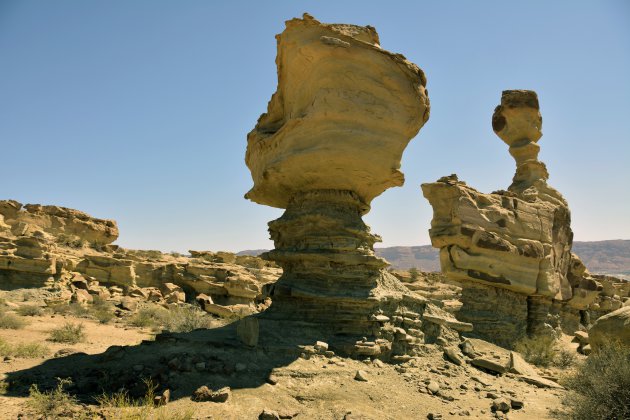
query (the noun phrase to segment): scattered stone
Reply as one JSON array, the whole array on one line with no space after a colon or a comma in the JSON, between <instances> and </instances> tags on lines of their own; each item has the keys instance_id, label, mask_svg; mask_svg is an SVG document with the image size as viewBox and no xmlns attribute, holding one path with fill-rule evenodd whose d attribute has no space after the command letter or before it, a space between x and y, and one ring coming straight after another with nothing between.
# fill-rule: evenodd
<instances>
[{"instance_id":1,"label":"scattered stone","mask_svg":"<svg viewBox=\"0 0 630 420\"><path fill-rule=\"evenodd\" d=\"M440 385L436 382L431 380L427 386L427 389L433 394L437 394L440 390Z\"/></svg>"},{"instance_id":2,"label":"scattered stone","mask_svg":"<svg viewBox=\"0 0 630 420\"><path fill-rule=\"evenodd\" d=\"M231 394L231 391L229 387L225 387L218 390L219 391L214 392L206 386L202 386L193 392L192 400L199 402L208 401L220 403L226 402L229 398Z\"/></svg>"},{"instance_id":3,"label":"scattered stone","mask_svg":"<svg viewBox=\"0 0 630 420\"><path fill-rule=\"evenodd\" d=\"M136 311L138 304L137 300L127 296L123 296L125 297L122 297L118 306L119 308L132 312Z\"/></svg>"},{"instance_id":4,"label":"scattered stone","mask_svg":"<svg viewBox=\"0 0 630 420\"><path fill-rule=\"evenodd\" d=\"M260 414L258 417L259 420L280 420L280 416L278 412L265 408Z\"/></svg>"},{"instance_id":5,"label":"scattered stone","mask_svg":"<svg viewBox=\"0 0 630 420\"><path fill-rule=\"evenodd\" d=\"M72 295L71 300L72 303L77 303L84 306L88 304L92 304L93 302L93 296L86 290L88 289L76 289Z\"/></svg>"},{"instance_id":6,"label":"scattered stone","mask_svg":"<svg viewBox=\"0 0 630 420\"><path fill-rule=\"evenodd\" d=\"M505 413L507 413L510 409L511 408L510 403L506 398L497 398L492 401L492 408L491 406L492 411L499 411Z\"/></svg>"},{"instance_id":7,"label":"scattered stone","mask_svg":"<svg viewBox=\"0 0 630 420\"><path fill-rule=\"evenodd\" d=\"M157 396L154 397L154 405L157 406L162 406L168 404L170 400L171 394L170 390L168 389L167 389L163 391L161 395Z\"/></svg>"},{"instance_id":8,"label":"scattered stone","mask_svg":"<svg viewBox=\"0 0 630 420\"><path fill-rule=\"evenodd\" d=\"M363 381L367 382L368 380L368 373L363 370L357 370L355 375L354 379L358 381Z\"/></svg>"},{"instance_id":9,"label":"scattered stone","mask_svg":"<svg viewBox=\"0 0 630 420\"><path fill-rule=\"evenodd\" d=\"M54 357L56 358L61 357L65 357L74 354L78 353L78 350L71 348L63 348L54 353Z\"/></svg>"},{"instance_id":10,"label":"scattered stone","mask_svg":"<svg viewBox=\"0 0 630 420\"><path fill-rule=\"evenodd\" d=\"M460 366L464 364L464 360L457 349L458 348L452 347L445 347L444 350L444 354L448 360L459 366Z\"/></svg>"},{"instance_id":11,"label":"scattered stone","mask_svg":"<svg viewBox=\"0 0 630 420\"><path fill-rule=\"evenodd\" d=\"M314 346L314 348L317 352L322 353L328 350L329 347L327 343L321 341L317 341Z\"/></svg>"},{"instance_id":12,"label":"scattered stone","mask_svg":"<svg viewBox=\"0 0 630 420\"><path fill-rule=\"evenodd\" d=\"M533 366L526 362L520 354L516 352L512 351L510 354L510 359L509 372L514 373L519 375L532 376L537 376L537 373Z\"/></svg>"},{"instance_id":13,"label":"scattered stone","mask_svg":"<svg viewBox=\"0 0 630 420\"><path fill-rule=\"evenodd\" d=\"M539 376L528 376L520 375L522 376L517 376L517 380L518 379L541 388L564 389L561 385L551 380L543 378Z\"/></svg>"},{"instance_id":14,"label":"scattered stone","mask_svg":"<svg viewBox=\"0 0 630 420\"><path fill-rule=\"evenodd\" d=\"M431 412L429 414L428 412L427 419L430 420L442 420L443 418L442 414Z\"/></svg>"},{"instance_id":15,"label":"scattered stone","mask_svg":"<svg viewBox=\"0 0 630 420\"><path fill-rule=\"evenodd\" d=\"M510 401L511 408L516 410L521 409L524 407L524 403L523 400L511 398Z\"/></svg>"}]
</instances>

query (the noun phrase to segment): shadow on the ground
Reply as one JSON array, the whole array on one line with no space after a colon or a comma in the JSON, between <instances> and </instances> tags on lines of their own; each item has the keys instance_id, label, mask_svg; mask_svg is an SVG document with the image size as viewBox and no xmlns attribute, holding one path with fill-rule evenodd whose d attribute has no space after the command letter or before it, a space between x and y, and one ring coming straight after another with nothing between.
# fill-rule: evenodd
<instances>
[{"instance_id":1,"label":"shadow on the ground","mask_svg":"<svg viewBox=\"0 0 630 420\"><path fill-rule=\"evenodd\" d=\"M258 387L268 381L273 369L286 366L299 357L303 350L300 346L312 345L317 341L327 339L315 325L295 322L279 322L261 318L262 314L255 316L259 321L259 342L254 348L243 344L237 335L237 322L220 328L194 331L187 333L163 333L158 335L154 341L146 341L134 346L112 346L103 353L92 355L78 353L45 361L41 365L7 374L8 390L5 396L27 396L31 385L36 383L40 390L49 390L57 385L57 378L70 378L73 384L65 389L85 403L94 403L96 397L124 390L133 398L141 398L146 392L145 381L149 379L157 386L157 394L166 389L171 389L171 399L188 398L200 386L205 385L214 390L227 386L233 389Z\"/></svg>"}]
</instances>

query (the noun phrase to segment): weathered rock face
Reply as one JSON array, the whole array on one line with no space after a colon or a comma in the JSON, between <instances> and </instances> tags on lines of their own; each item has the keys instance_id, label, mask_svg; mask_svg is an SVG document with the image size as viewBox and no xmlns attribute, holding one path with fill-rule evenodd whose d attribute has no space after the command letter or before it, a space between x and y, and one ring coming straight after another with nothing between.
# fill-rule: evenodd
<instances>
[{"instance_id":1,"label":"weathered rock face","mask_svg":"<svg viewBox=\"0 0 630 420\"><path fill-rule=\"evenodd\" d=\"M432 245L440 249L440 260L443 272L464 285L462 293L463 305L460 316L463 320L473 323L478 334L508 346L521 335L539 333L550 330L557 322L552 314L552 301L570 302L574 311L586 308L596 297L601 287L590 277L577 257L571 254L573 234L570 227L570 211L562 195L547 184L548 173L544 164L537 160L542 121L535 91L504 91L492 120L494 132L510 147L510 153L516 160L516 174L508 190L485 195L470 187L453 175L422 186L423 193L433 207L434 213L430 231ZM496 295L495 289L504 289L502 303L497 304L489 297Z\"/></svg>"},{"instance_id":2,"label":"weathered rock face","mask_svg":"<svg viewBox=\"0 0 630 420\"><path fill-rule=\"evenodd\" d=\"M59 241L74 242L85 242L90 244L105 245L112 243L118 238L118 228L115 221L94 218L83 212L77 210L56 206L44 206L37 204L29 204L25 205L13 200L0 200L0 232L9 233L15 236L40 235L48 234L57 237Z\"/></svg>"},{"instance_id":3,"label":"weathered rock face","mask_svg":"<svg viewBox=\"0 0 630 420\"><path fill-rule=\"evenodd\" d=\"M28 205L24 206L14 200L0 201L0 288L41 287L46 284L66 282L78 274L107 286L121 286L127 291L142 288L160 290L166 284L173 284L182 288L183 295L171 293L171 299L179 302L181 296L192 298L195 294L206 294L210 300L205 307L208 311L221 316L240 316L250 314L266 307L265 286L276 281L282 271L272 264L255 257L235 255L227 252L191 251L191 257L167 254L156 251L143 251L124 249L110 243L119 236L115 221L96 219L80 211L54 206Z\"/></svg>"},{"instance_id":4,"label":"weathered rock face","mask_svg":"<svg viewBox=\"0 0 630 420\"><path fill-rule=\"evenodd\" d=\"M429 103L425 88L426 80L423 71L399 54L394 54L381 49L375 28L341 24L323 24L306 14L303 18L287 21L285 31L277 37L278 88L269 103L267 112L260 117L256 126L248 136L246 162L252 174L254 186L245 196L258 203L283 208L287 207L295 194L313 190L351 190L365 206L362 212L366 212L372 199L390 187L403 185L404 177L399 170L401 155L406 146L428 119Z\"/></svg>"},{"instance_id":5,"label":"weathered rock face","mask_svg":"<svg viewBox=\"0 0 630 420\"><path fill-rule=\"evenodd\" d=\"M246 162L252 173L254 186L245 196L255 202L287 209L282 217L269 223L269 230L276 248L263 256L278 263L283 269L283 274L271 291L272 305L262 316L266 320L309 324L334 335L348 338L347 352L375 356L409 354L413 345L424 341L426 333L434 339L457 322L447 323L448 314L441 313L431 323L421 320L426 300L412 295L395 277L384 269L388 263L374 255L373 246L381 238L372 234L360 217L369 211L371 201L386 189L404 183L399 163L404 148L429 117L429 105L423 72L399 54L392 54L380 48L375 30L370 27L323 24L305 14L303 18L288 21L285 31L278 36L278 89L248 139ZM372 339L355 341L357 336Z\"/></svg>"}]
</instances>

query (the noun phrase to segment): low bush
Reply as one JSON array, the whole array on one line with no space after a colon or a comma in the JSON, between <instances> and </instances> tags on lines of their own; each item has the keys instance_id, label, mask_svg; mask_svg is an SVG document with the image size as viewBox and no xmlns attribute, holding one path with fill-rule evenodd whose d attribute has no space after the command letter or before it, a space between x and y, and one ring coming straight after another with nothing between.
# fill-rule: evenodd
<instances>
[{"instance_id":1,"label":"low bush","mask_svg":"<svg viewBox=\"0 0 630 420\"><path fill-rule=\"evenodd\" d=\"M43 308L39 306L35 305L29 305L23 305L19 307L16 311L19 315L26 316L41 316L44 312Z\"/></svg>"},{"instance_id":2,"label":"low bush","mask_svg":"<svg viewBox=\"0 0 630 420\"><path fill-rule=\"evenodd\" d=\"M50 351L47 346L39 343L19 343L16 345L12 345L0 337L0 356L11 356L21 358L36 358L48 355Z\"/></svg>"},{"instance_id":3,"label":"low bush","mask_svg":"<svg viewBox=\"0 0 630 420\"><path fill-rule=\"evenodd\" d=\"M85 340L84 326L80 324L65 323L64 325L59 328L55 329L50 332L49 340L55 342L63 343L74 344L81 342Z\"/></svg>"},{"instance_id":4,"label":"low bush","mask_svg":"<svg viewBox=\"0 0 630 420\"><path fill-rule=\"evenodd\" d=\"M163 325L169 316L169 311L164 308L156 306L145 307L138 310L138 312L129 318L128 323L133 326L143 328L147 327L157 329Z\"/></svg>"},{"instance_id":5,"label":"low bush","mask_svg":"<svg viewBox=\"0 0 630 420\"><path fill-rule=\"evenodd\" d=\"M527 362L544 367L555 366L564 369L573 366L577 361L575 351L567 349L561 348L558 342L552 336L542 335L526 337L518 341L515 346L515 351L519 352Z\"/></svg>"},{"instance_id":6,"label":"low bush","mask_svg":"<svg viewBox=\"0 0 630 420\"><path fill-rule=\"evenodd\" d=\"M556 354L556 341L553 337L546 335L537 335L539 336L525 337L518 341L515 346L515 350L521 354L527 362L540 366L547 367L551 365L555 358Z\"/></svg>"},{"instance_id":7,"label":"low bush","mask_svg":"<svg viewBox=\"0 0 630 420\"><path fill-rule=\"evenodd\" d=\"M39 390L36 384L31 385L30 392L30 397L26 404L39 415L46 419L51 418L57 418L60 416L71 414L71 409L73 405L77 404L76 398L65 392L64 388L72 383L70 379L64 379L58 378L58 383L55 389L43 392Z\"/></svg>"},{"instance_id":8,"label":"low bush","mask_svg":"<svg viewBox=\"0 0 630 420\"><path fill-rule=\"evenodd\" d=\"M204 311L195 306L174 307L168 311L168 316L164 321L164 328L171 332L188 332L202 328L208 328L211 326L212 318Z\"/></svg>"},{"instance_id":9,"label":"low bush","mask_svg":"<svg viewBox=\"0 0 630 420\"><path fill-rule=\"evenodd\" d=\"M576 420L619 419L630 419L630 348L613 343L591 354L585 362L579 365L574 373L564 379L563 384L571 391L564 402L569 411L569 417Z\"/></svg>"},{"instance_id":10,"label":"low bush","mask_svg":"<svg viewBox=\"0 0 630 420\"><path fill-rule=\"evenodd\" d=\"M25 327L28 323L23 319L13 314L1 311L0 312L0 329L20 329Z\"/></svg>"}]
</instances>

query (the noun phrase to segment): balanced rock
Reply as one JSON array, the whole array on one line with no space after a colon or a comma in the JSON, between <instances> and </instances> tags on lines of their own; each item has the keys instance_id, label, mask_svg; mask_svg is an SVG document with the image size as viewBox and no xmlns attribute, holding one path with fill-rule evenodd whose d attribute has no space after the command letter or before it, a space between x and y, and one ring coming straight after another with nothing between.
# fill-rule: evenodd
<instances>
[{"instance_id":1,"label":"balanced rock","mask_svg":"<svg viewBox=\"0 0 630 420\"><path fill-rule=\"evenodd\" d=\"M404 353L418 338L407 334L395 336L391 323L402 304L415 314L416 324L426 302L413 297L397 278L386 271L387 261L375 256L372 246L381 239L372 234L361 218L370 208L371 201L390 187L403 185L404 178L399 169L403 150L429 117L429 103L423 71L399 54L391 53L381 48L375 28L344 24L324 24L305 13L304 18L287 21L285 30L277 37L278 86L266 110L248 136L245 160L255 183L245 197L260 204L287 209L280 218L269 223L269 232L276 248L262 256L282 266L283 274L271 290L272 305L260 318L277 322L305 322L338 335L361 337L378 335L383 341L368 340L346 350L359 354Z\"/></svg>"},{"instance_id":2,"label":"balanced rock","mask_svg":"<svg viewBox=\"0 0 630 420\"><path fill-rule=\"evenodd\" d=\"M422 185L423 194L429 200L434 212L430 232L432 245L440 249L440 261L443 272L450 278L462 283L462 307L458 314L460 320L474 325L474 334L508 347L512 346L517 338L526 334L547 334L553 332L555 319L552 315L554 302L564 302L567 316L572 321L568 329L575 330L579 323L579 310L584 309L595 299L601 287L583 271L575 270L570 277L570 267L579 267L581 263L571 252L573 234L570 225L570 213L567 203L560 193L547 184L548 174L545 164L538 159L542 123L537 96L534 91L514 90L503 92L500 105L496 108L492 121L493 130L509 147L509 151L516 161L516 173L508 190L485 194L468 186L454 175L441 178L437 182ZM567 304L576 296L574 308Z\"/></svg>"}]
</instances>

